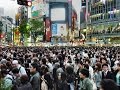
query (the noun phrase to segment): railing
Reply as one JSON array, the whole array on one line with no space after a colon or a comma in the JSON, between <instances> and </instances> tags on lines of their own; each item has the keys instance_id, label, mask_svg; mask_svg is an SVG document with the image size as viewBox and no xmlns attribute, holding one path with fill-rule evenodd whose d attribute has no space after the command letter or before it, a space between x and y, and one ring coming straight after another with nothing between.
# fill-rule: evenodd
<instances>
[{"instance_id":1,"label":"railing","mask_svg":"<svg viewBox=\"0 0 120 90\"><path fill-rule=\"evenodd\" d=\"M108 31L106 32L93 32L86 35L89 37L97 37L95 36L99 37L97 36L102 37L120 37L120 31Z\"/></svg>"}]
</instances>

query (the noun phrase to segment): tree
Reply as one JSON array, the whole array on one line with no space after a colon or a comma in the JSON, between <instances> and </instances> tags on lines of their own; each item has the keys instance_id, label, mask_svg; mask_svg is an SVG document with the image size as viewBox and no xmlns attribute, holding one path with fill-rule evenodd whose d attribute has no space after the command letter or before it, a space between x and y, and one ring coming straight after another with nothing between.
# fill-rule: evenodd
<instances>
[{"instance_id":1,"label":"tree","mask_svg":"<svg viewBox=\"0 0 120 90\"><path fill-rule=\"evenodd\" d=\"M35 43L36 41L37 36L38 38L38 35L43 35L44 33L44 24L42 20L41 19L37 20L39 19L31 19L29 24L30 24L31 33L33 37Z\"/></svg>"},{"instance_id":2,"label":"tree","mask_svg":"<svg viewBox=\"0 0 120 90\"><path fill-rule=\"evenodd\" d=\"M29 37L30 33L30 29L28 27L27 29L28 25L27 20L25 19L23 19L20 24L19 27L19 31L21 34L22 42L24 40L25 36Z\"/></svg>"}]
</instances>

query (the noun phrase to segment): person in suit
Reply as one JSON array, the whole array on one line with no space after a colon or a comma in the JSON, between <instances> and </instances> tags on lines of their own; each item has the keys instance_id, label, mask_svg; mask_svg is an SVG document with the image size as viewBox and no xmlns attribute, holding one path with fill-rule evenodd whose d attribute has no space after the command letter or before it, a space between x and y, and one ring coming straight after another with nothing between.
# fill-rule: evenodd
<instances>
[{"instance_id":1,"label":"person in suit","mask_svg":"<svg viewBox=\"0 0 120 90\"><path fill-rule=\"evenodd\" d=\"M114 80L114 78L113 73L108 70L108 64L103 64L102 67L103 71L102 72L102 79L110 79Z\"/></svg>"}]
</instances>

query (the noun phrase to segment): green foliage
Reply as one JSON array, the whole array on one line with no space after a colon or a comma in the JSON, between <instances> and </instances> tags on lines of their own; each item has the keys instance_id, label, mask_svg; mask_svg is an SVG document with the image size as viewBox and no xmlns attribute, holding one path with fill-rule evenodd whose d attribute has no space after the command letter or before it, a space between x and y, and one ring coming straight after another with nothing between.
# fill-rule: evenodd
<instances>
[{"instance_id":1,"label":"green foliage","mask_svg":"<svg viewBox=\"0 0 120 90\"><path fill-rule=\"evenodd\" d=\"M19 29L20 33L23 34L29 34L30 30L30 29L27 28L28 24L27 25L27 20L25 19L23 19L20 24Z\"/></svg>"},{"instance_id":2,"label":"green foliage","mask_svg":"<svg viewBox=\"0 0 120 90\"><path fill-rule=\"evenodd\" d=\"M40 19L31 19L29 23L30 25L31 33L33 37L35 43L37 37L39 36L37 35L43 35L44 33L44 24L42 20Z\"/></svg>"},{"instance_id":3,"label":"green foliage","mask_svg":"<svg viewBox=\"0 0 120 90\"><path fill-rule=\"evenodd\" d=\"M41 31L45 28L44 27L43 28L44 24L42 20L35 19L31 19L30 22L30 26L32 31Z\"/></svg>"},{"instance_id":4,"label":"green foliage","mask_svg":"<svg viewBox=\"0 0 120 90\"><path fill-rule=\"evenodd\" d=\"M27 20L23 19L20 24L19 26L19 30L23 38L25 39L25 37L29 37L30 35L30 31L33 37L34 41L35 42L37 37L39 36L37 35L43 35L44 33L44 24L42 20L43 19L30 19L28 23Z\"/></svg>"}]
</instances>

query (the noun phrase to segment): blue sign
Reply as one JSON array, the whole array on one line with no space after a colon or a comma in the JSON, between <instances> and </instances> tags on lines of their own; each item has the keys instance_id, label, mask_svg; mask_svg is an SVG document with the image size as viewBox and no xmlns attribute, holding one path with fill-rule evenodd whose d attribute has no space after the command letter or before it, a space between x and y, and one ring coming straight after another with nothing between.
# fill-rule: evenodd
<instances>
[{"instance_id":1,"label":"blue sign","mask_svg":"<svg viewBox=\"0 0 120 90\"><path fill-rule=\"evenodd\" d=\"M52 24L51 28L52 30L52 36L56 36L57 34L57 24Z\"/></svg>"},{"instance_id":2,"label":"blue sign","mask_svg":"<svg viewBox=\"0 0 120 90\"><path fill-rule=\"evenodd\" d=\"M54 44L54 38L51 38L51 44Z\"/></svg>"}]
</instances>

